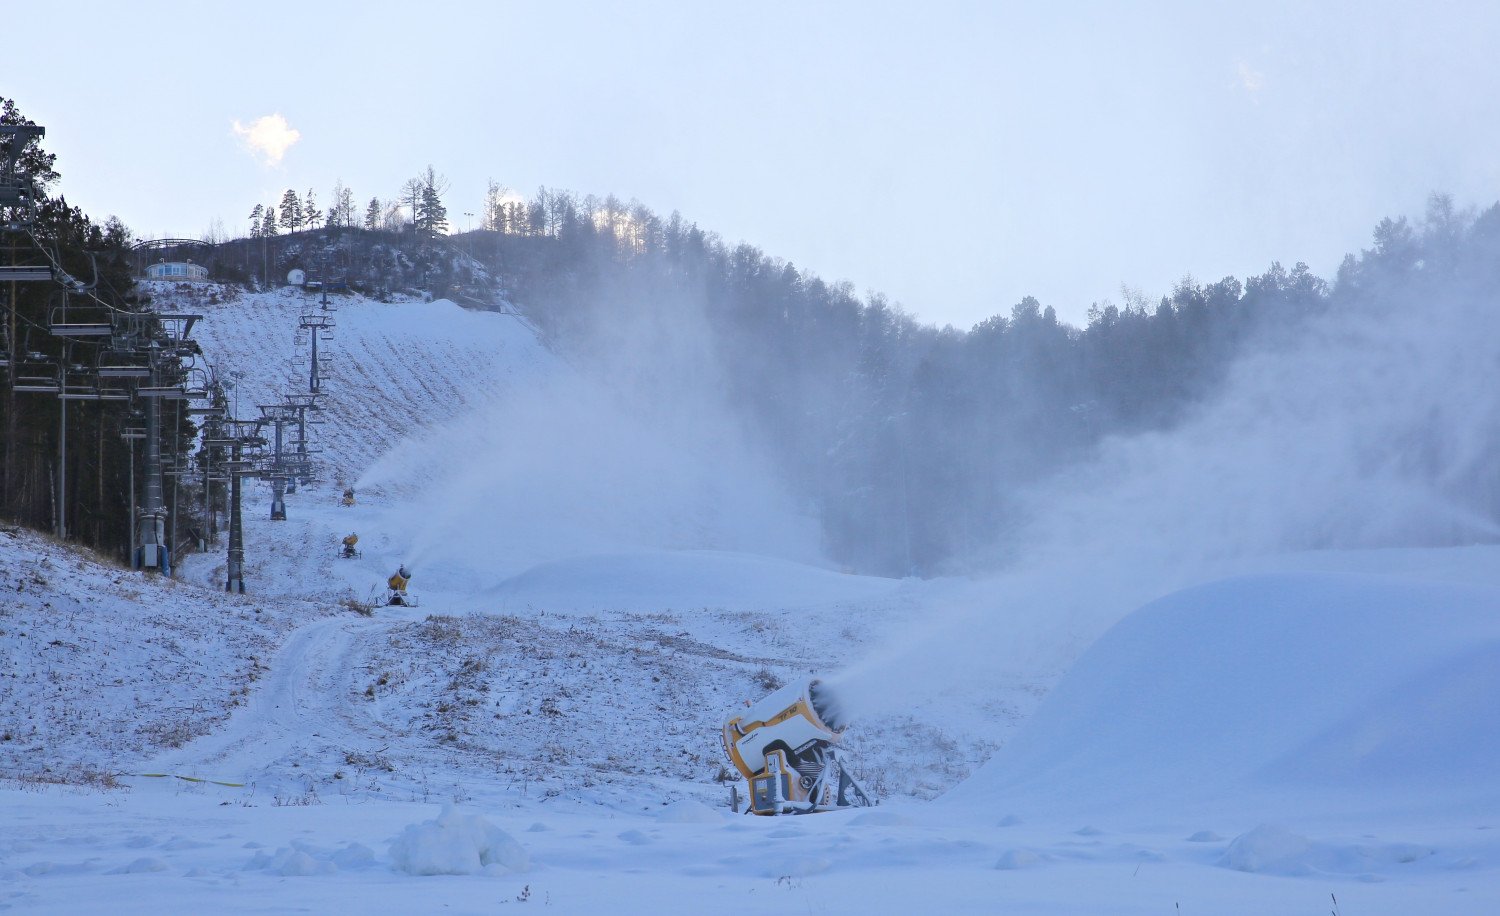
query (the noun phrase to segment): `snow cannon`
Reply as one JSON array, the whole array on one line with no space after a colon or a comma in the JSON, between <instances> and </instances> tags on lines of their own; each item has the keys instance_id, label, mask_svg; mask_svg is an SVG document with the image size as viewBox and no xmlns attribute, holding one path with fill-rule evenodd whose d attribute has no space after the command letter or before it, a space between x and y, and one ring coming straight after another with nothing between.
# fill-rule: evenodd
<instances>
[{"instance_id":1,"label":"snow cannon","mask_svg":"<svg viewBox=\"0 0 1500 916\"><path fill-rule=\"evenodd\" d=\"M759 815L802 814L835 808L872 806L873 802L844 767L835 748L847 727L835 692L820 680L811 679L786 685L726 721L721 732L725 754L749 785L747 812Z\"/></svg>"},{"instance_id":2,"label":"snow cannon","mask_svg":"<svg viewBox=\"0 0 1500 916\"><path fill-rule=\"evenodd\" d=\"M416 596L407 592L407 586L412 575L404 564L399 567L398 571L389 577L387 583L387 605L394 606L416 607L419 603Z\"/></svg>"}]
</instances>

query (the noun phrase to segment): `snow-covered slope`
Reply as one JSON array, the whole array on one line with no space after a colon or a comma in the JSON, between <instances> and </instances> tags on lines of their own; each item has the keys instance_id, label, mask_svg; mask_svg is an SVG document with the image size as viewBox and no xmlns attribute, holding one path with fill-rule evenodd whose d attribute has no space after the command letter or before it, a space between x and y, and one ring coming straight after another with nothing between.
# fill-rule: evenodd
<instances>
[{"instance_id":1,"label":"snow-covered slope","mask_svg":"<svg viewBox=\"0 0 1500 916\"><path fill-rule=\"evenodd\" d=\"M106 780L128 762L161 747L178 747L217 728L251 695L283 638L295 628L340 610L334 602L285 601L272 604L136 574L31 532L7 528L0 535L0 709L0 775L26 780L80 779Z\"/></svg>"},{"instance_id":2,"label":"snow-covered slope","mask_svg":"<svg viewBox=\"0 0 1500 916\"><path fill-rule=\"evenodd\" d=\"M1133 818L1161 810L1231 812L1254 808L1268 819L1376 812L1446 811L1500 816L1500 787L1493 770L1500 740L1500 589L1382 576L1283 574L1229 579L1180 592L1138 610L1096 643L1043 703L1027 726L974 777L948 795L952 804L993 817L1018 810L1029 816L1106 810ZM1500 564L1500 550L1470 552L1471 562Z\"/></svg>"},{"instance_id":3,"label":"snow-covered slope","mask_svg":"<svg viewBox=\"0 0 1500 916\"><path fill-rule=\"evenodd\" d=\"M225 286L147 283L157 307L195 312L204 315L193 331L222 378L235 384L232 395L238 416L257 416L257 405L278 403L284 391L309 391L310 332L298 328L303 315L331 315L335 325L329 339L318 344L330 378L322 383L324 407L313 435L327 477L353 482L379 455L412 433L464 413L518 388L535 385L562 369L561 363L541 345L532 329L516 315L466 310L447 300L381 302L354 295L331 296L331 311L324 313L317 297L292 286L257 294Z\"/></svg>"},{"instance_id":4,"label":"snow-covered slope","mask_svg":"<svg viewBox=\"0 0 1500 916\"><path fill-rule=\"evenodd\" d=\"M976 581L895 581L837 574L817 562L815 541L730 426L703 409L641 409L552 356L516 316L417 302L386 304L346 298L337 314L323 426L327 478L288 497L289 521L270 522L264 490L251 486L246 511L249 596L223 596L221 554L183 557L177 584L118 570L26 532L1 535L0 646L0 905L32 912L475 911L532 904L567 913L827 912L1398 913L1500 911L1500 804L1494 784L1500 557L1489 547L1255 558L1229 579L1194 568L1178 579L1115 576L1092 555L1050 578L1045 570ZM884 801L878 810L772 820L729 815L717 734L724 714L781 682L816 673L859 694L847 743L857 773ZM292 291L233 295L167 288L158 301L207 315L198 335L222 371L239 373L240 413L298 383L295 321L312 303ZM355 612L404 561L421 606ZM360 533L361 559L335 559L339 536ZM1043 704L1059 661L1082 656ZM1099 620L1125 619L1085 653ZM343 482L358 484L357 506L337 504Z\"/></svg>"}]
</instances>

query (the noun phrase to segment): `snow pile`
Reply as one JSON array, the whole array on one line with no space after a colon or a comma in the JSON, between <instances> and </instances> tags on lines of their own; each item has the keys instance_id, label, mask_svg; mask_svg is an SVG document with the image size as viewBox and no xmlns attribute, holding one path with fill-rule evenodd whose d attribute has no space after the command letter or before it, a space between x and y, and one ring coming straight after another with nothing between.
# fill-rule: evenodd
<instances>
[{"instance_id":1,"label":"snow pile","mask_svg":"<svg viewBox=\"0 0 1500 916\"><path fill-rule=\"evenodd\" d=\"M1140 609L1105 635L1041 705L1031 722L970 781L950 793L951 802L991 814L1012 810L1149 810L1167 806L1242 803L1247 794L1288 813L1414 808L1500 811L1493 769L1500 745L1500 590L1408 580L1334 575L1269 575L1228 580L1174 594Z\"/></svg>"},{"instance_id":2,"label":"snow pile","mask_svg":"<svg viewBox=\"0 0 1500 916\"><path fill-rule=\"evenodd\" d=\"M682 799L665 807L657 816L658 822L677 824L705 824L722 825L725 819L724 814L691 799Z\"/></svg>"},{"instance_id":3,"label":"snow pile","mask_svg":"<svg viewBox=\"0 0 1500 916\"><path fill-rule=\"evenodd\" d=\"M1344 874L1374 877L1377 870L1418 862L1434 855L1434 849L1419 844L1366 842L1355 844L1314 841L1276 825L1263 824L1233 840L1217 864L1240 871L1295 876L1322 874Z\"/></svg>"},{"instance_id":4,"label":"snow pile","mask_svg":"<svg viewBox=\"0 0 1500 916\"><path fill-rule=\"evenodd\" d=\"M1007 850L999 859L994 867L999 870L1018 870L1033 867L1042 863L1042 857L1035 851L1023 848Z\"/></svg>"},{"instance_id":5,"label":"snow pile","mask_svg":"<svg viewBox=\"0 0 1500 916\"><path fill-rule=\"evenodd\" d=\"M339 871L367 867L374 864L374 855L372 850L360 843L349 843L335 850L327 850L301 840L294 840L289 847L280 847L273 853L257 852L249 864L249 869L265 871L283 877L297 877L333 874Z\"/></svg>"},{"instance_id":6,"label":"snow pile","mask_svg":"<svg viewBox=\"0 0 1500 916\"><path fill-rule=\"evenodd\" d=\"M144 874L169 871L170 865L159 857L140 857L127 864L111 870L106 874Z\"/></svg>"},{"instance_id":7,"label":"snow pile","mask_svg":"<svg viewBox=\"0 0 1500 916\"><path fill-rule=\"evenodd\" d=\"M522 846L508 834L477 815L463 815L448 805L437 819L408 826L391 845L390 853L395 870L413 875L499 875L527 870L530 858Z\"/></svg>"}]
</instances>

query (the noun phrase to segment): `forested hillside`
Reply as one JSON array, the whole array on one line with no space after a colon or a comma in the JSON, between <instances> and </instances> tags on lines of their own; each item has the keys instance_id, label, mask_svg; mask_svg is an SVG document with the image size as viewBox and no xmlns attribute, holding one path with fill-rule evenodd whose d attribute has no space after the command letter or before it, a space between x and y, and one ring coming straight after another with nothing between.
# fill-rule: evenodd
<instances>
[{"instance_id":1,"label":"forested hillside","mask_svg":"<svg viewBox=\"0 0 1500 916\"><path fill-rule=\"evenodd\" d=\"M1023 522L1015 496L1091 453L1102 438L1168 428L1209 397L1234 361L1247 353L1292 344L1307 320L1322 314L1416 308L1438 296L1494 296L1500 289L1500 207L1476 216L1456 213L1450 199L1435 194L1421 223L1387 219L1375 228L1373 248L1348 257L1331 285L1299 264L1289 271L1276 263L1260 276L1202 284L1187 277L1158 302L1095 303L1083 329L1059 322L1053 309L1030 297L967 331L923 325L875 292L861 297L849 283L830 284L746 244L730 245L675 215L663 220L643 208L543 192L532 204L530 222L522 231L475 233L461 239L503 279L508 296L567 348L602 366L641 360L673 364L635 370L667 377L671 384L720 383L804 501L817 509L832 557L861 571L934 574L997 558L1007 535ZM1453 492L1494 518L1495 492L1476 468L1469 479L1450 481Z\"/></svg>"},{"instance_id":2,"label":"forested hillside","mask_svg":"<svg viewBox=\"0 0 1500 916\"><path fill-rule=\"evenodd\" d=\"M90 545L124 555L129 536L129 443L120 437L136 413L128 402L88 400L66 403L53 394L21 393L8 383L0 395L0 432L3 436L3 459L0 463L0 515L43 530L63 528ZM51 374L93 364L98 347L52 335L48 320L54 309L137 309L143 304L134 287L127 229L117 218L97 223L54 190L59 177L54 156L33 143L20 156L20 167L35 178L42 194L30 224L23 226L9 207L0 209L0 264L49 268L65 282L0 282L4 324L0 331L0 359L6 364L8 381L26 373L28 364L43 365ZM66 451L69 499L59 500L59 438L65 432L73 446ZM164 442L164 453L174 462L191 441L192 424L181 423L176 444ZM0 125L31 125L10 100L0 99ZM0 162L9 155L12 139L0 137Z\"/></svg>"}]
</instances>

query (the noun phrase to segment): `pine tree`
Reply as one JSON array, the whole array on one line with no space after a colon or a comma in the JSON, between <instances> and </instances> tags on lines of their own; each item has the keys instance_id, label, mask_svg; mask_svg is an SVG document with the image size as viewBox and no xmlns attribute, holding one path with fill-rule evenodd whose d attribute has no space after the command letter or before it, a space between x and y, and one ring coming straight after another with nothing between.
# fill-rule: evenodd
<instances>
[{"instance_id":1,"label":"pine tree","mask_svg":"<svg viewBox=\"0 0 1500 916\"><path fill-rule=\"evenodd\" d=\"M249 218L251 224L250 233L250 238L257 238L261 236L264 211L262 204L257 204L251 212Z\"/></svg>"},{"instance_id":2,"label":"pine tree","mask_svg":"<svg viewBox=\"0 0 1500 916\"><path fill-rule=\"evenodd\" d=\"M424 186L421 192L420 211L419 221L424 229L435 234L448 232L448 222L446 218L446 209L441 202L436 190L430 186Z\"/></svg>"},{"instance_id":3,"label":"pine tree","mask_svg":"<svg viewBox=\"0 0 1500 916\"><path fill-rule=\"evenodd\" d=\"M303 224L302 206L301 201L295 191L287 189L283 196L280 208L280 225L291 233L299 230Z\"/></svg>"},{"instance_id":4,"label":"pine tree","mask_svg":"<svg viewBox=\"0 0 1500 916\"><path fill-rule=\"evenodd\" d=\"M379 228L381 219L381 203L377 197L372 197L370 200L364 216L364 228L368 230L374 230Z\"/></svg>"},{"instance_id":5,"label":"pine tree","mask_svg":"<svg viewBox=\"0 0 1500 916\"><path fill-rule=\"evenodd\" d=\"M445 177L437 174L430 164L423 173L405 183L402 189L402 199L411 209L415 225L418 230L434 233L446 233L448 226L445 207L440 197L448 190L449 182Z\"/></svg>"},{"instance_id":6,"label":"pine tree","mask_svg":"<svg viewBox=\"0 0 1500 916\"><path fill-rule=\"evenodd\" d=\"M262 237L271 237L278 234L277 230L276 209L274 204L270 204L265 207L261 233Z\"/></svg>"},{"instance_id":7,"label":"pine tree","mask_svg":"<svg viewBox=\"0 0 1500 916\"><path fill-rule=\"evenodd\" d=\"M322 224L323 214L316 201L313 188L309 188L306 195L302 210L303 221L309 230L316 229Z\"/></svg>"}]
</instances>

